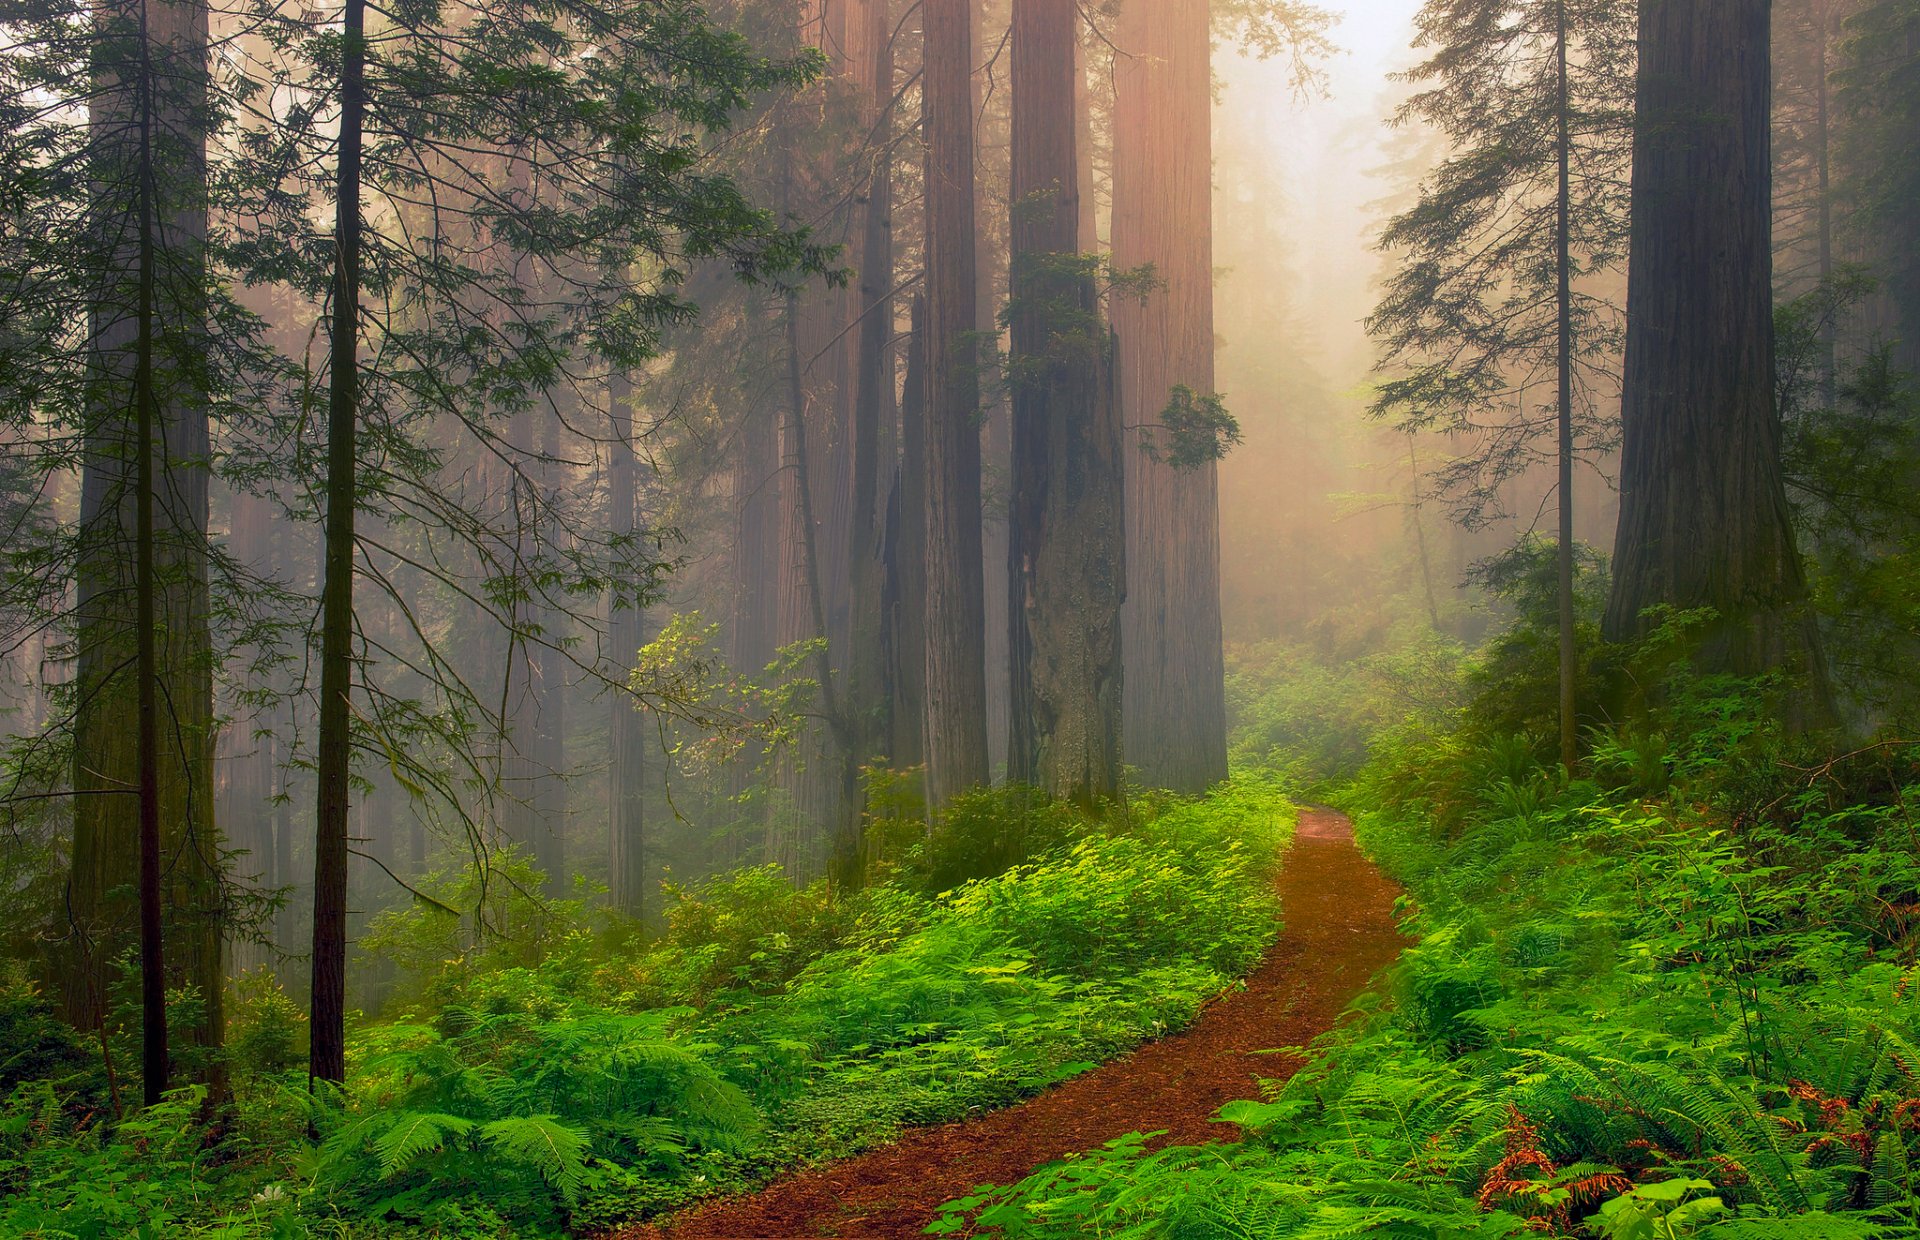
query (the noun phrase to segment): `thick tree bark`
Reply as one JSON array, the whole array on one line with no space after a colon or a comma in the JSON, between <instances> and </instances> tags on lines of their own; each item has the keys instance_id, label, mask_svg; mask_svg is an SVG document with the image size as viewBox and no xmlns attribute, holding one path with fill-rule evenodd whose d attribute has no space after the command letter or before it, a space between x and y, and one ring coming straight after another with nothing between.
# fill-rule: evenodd
<instances>
[{"instance_id":1,"label":"thick tree bark","mask_svg":"<svg viewBox=\"0 0 1920 1240\"><path fill-rule=\"evenodd\" d=\"M210 455L205 386L204 244L207 227L205 139L207 12L203 4L151 2L101 11L95 66L93 201L101 243L102 287L88 327L93 374L81 488L76 614L75 821L66 907L72 952L58 980L64 1014L80 1029L97 1030L106 1016L110 968L119 953L138 943L142 972L147 1096L153 1102L170 1081L164 992L168 986L196 986L204 1003L194 1041L217 1048L224 1028L223 907L220 848L214 817L214 738L207 554Z\"/></svg>"},{"instance_id":2,"label":"thick tree bark","mask_svg":"<svg viewBox=\"0 0 1920 1240\"><path fill-rule=\"evenodd\" d=\"M879 504L884 426L892 420L894 406L892 188L891 126L894 61L887 4L866 0L864 18L866 59L861 82L869 103L863 118L875 146L861 244L858 351L851 443L852 493L849 558L850 635L847 645L847 781L854 791L834 844L833 875L844 890L859 885L863 872L860 829L865 803L859 787L861 772L872 763L890 759L892 693L886 643L883 639L885 599L884 530Z\"/></svg>"},{"instance_id":3,"label":"thick tree bark","mask_svg":"<svg viewBox=\"0 0 1920 1240\"><path fill-rule=\"evenodd\" d=\"M1123 271L1151 263L1161 286L1145 299L1115 298L1118 382L1127 427L1153 427L1181 383L1202 395L1214 392L1210 26L1207 0L1157 0L1123 5L1116 35L1113 263ZM1149 784L1197 793L1226 777L1227 765L1217 466L1181 470L1132 450L1126 451L1128 595L1125 611L1127 759Z\"/></svg>"},{"instance_id":4,"label":"thick tree bark","mask_svg":"<svg viewBox=\"0 0 1920 1240\"><path fill-rule=\"evenodd\" d=\"M330 325L327 481L321 617L321 692L316 774L317 789L309 1079L340 1084L345 1080L346 933L348 885L348 837L351 812L351 695L353 691L353 657L357 436L360 397L358 348L362 221L361 195L365 50L365 0L346 0L343 18L342 110L336 179L335 266Z\"/></svg>"},{"instance_id":5,"label":"thick tree bark","mask_svg":"<svg viewBox=\"0 0 1920 1240\"><path fill-rule=\"evenodd\" d=\"M1743 674L1785 671L1803 678L1808 722L1830 717L1825 679L1781 478L1780 431L1775 407L1771 267L1769 10L1766 0L1647 0L1640 12L1633 208L1623 412L1622 507L1606 631L1617 641L1642 635L1650 607L1711 608L1719 615L1697 656L1703 667Z\"/></svg>"},{"instance_id":6,"label":"thick tree bark","mask_svg":"<svg viewBox=\"0 0 1920 1240\"><path fill-rule=\"evenodd\" d=\"M1011 692L1009 776L1091 809L1121 791L1121 681L1120 611L1125 592L1121 443L1103 328L1091 272L1079 261L1080 212L1075 128L1076 0L1015 0L1013 23L1014 141L1012 191L1013 472L1009 541Z\"/></svg>"},{"instance_id":7,"label":"thick tree bark","mask_svg":"<svg viewBox=\"0 0 1920 1240\"><path fill-rule=\"evenodd\" d=\"M928 800L936 809L989 779L985 713L984 628L985 621L977 348L973 120L970 80L973 53L967 0L923 0L924 62L927 349L926 386L927 500L925 734Z\"/></svg>"}]
</instances>

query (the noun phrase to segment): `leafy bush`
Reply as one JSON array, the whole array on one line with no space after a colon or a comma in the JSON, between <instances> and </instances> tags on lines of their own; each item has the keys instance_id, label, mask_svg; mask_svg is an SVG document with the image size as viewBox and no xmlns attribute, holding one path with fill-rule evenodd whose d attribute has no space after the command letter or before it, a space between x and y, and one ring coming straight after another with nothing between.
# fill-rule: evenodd
<instances>
[{"instance_id":1,"label":"leafy bush","mask_svg":"<svg viewBox=\"0 0 1920 1240\"><path fill-rule=\"evenodd\" d=\"M402 996L457 989L464 981L497 970L535 965L568 942L586 922L584 900L546 898L546 876L520 851L510 848L484 853L479 868L455 865L431 873L413 883L419 895L412 903L374 915L358 946L369 956L392 963L403 977Z\"/></svg>"},{"instance_id":2,"label":"leafy bush","mask_svg":"<svg viewBox=\"0 0 1920 1240\"><path fill-rule=\"evenodd\" d=\"M1428 735L1453 721L1463 701L1460 671L1469 654L1457 640L1404 625L1394 631L1392 646L1353 654L1332 654L1309 645L1271 642L1229 648L1227 684L1234 770L1281 772L1308 784L1332 784L1351 778L1368 760L1377 742L1406 732Z\"/></svg>"},{"instance_id":3,"label":"leafy bush","mask_svg":"<svg viewBox=\"0 0 1920 1240\"><path fill-rule=\"evenodd\" d=\"M692 888L668 888L667 929L650 959L664 993L677 1001L704 1003L720 991L737 988L763 993L777 992L808 964L838 944L848 927L848 911L824 880L797 889L777 865L727 873Z\"/></svg>"},{"instance_id":4,"label":"leafy bush","mask_svg":"<svg viewBox=\"0 0 1920 1240\"><path fill-rule=\"evenodd\" d=\"M367 1219L433 1225L453 1208L485 1207L518 1227L556 1231L585 1191L602 1181L604 1165L671 1167L692 1148L737 1149L759 1125L750 1101L689 1046L669 1034L670 1013L579 1016L553 1022L523 1011L484 1012L450 1006L431 1024L382 1025L359 1042L355 1078L362 1105L339 1115L321 1151L315 1189L329 1205Z\"/></svg>"},{"instance_id":5,"label":"leafy bush","mask_svg":"<svg viewBox=\"0 0 1920 1240\"><path fill-rule=\"evenodd\" d=\"M24 1081L45 1081L84 1104L96 1104L106 1089L99 1079L99 1056L83 1046L75 1032L54 1015L51 1005L18 969L0 970L0 1096L9 1095Z\"/></svg>"},{"instance_id":6,"label":"leafy bush","mask_svg":"<svg viewBox=\"0 0 1920 1240\"><path fill-rule=\"evenodd\" d=\"M908 858L908 872L915 885L930 895L945 893L971 880L992 878L1033 859L1066 846L1090 834L1095 828L1070 805L1054 802L1032 788L1007 786L972 791L958 797L928 829Z\"/></svg>"},{"instance_id":7,"label":"leafy bush","mask_svg":"<svg viewBox=\"0 0 1920 1240\"><path fill-rule=\"evenodd\" d=\"M206 1097L199 1087L175 1091L162 1103L115 1123L72 1111L49 1082L21 1085L0 1110L0 1234L25 1240L117 1240L121 1237L221 1237L225 1240L299 1235L286 1195L255 1191L249 1177L220 1174L222 1160L232 1152L209 1148L198 1117Z\"/></svg>"}]
</instances>

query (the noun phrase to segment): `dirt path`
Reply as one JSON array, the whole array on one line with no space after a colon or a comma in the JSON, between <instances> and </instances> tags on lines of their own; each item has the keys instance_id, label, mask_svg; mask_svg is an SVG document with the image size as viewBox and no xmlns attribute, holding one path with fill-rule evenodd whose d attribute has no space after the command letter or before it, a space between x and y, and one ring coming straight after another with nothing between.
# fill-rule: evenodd
<instances>
[{"instance_id":1,"label":"dirt path","mask_svg":"<svg viewBox=\"0 0 1920 1240\"><path fill-rule=\"evenodd\" d=\"M1279 882L1285 931L1247 987L1210 1005L1185 1033L1146 1045L1130 1056L1069 1081L1021 1105L966 1121L909 1131L900 1141L856 1158L790 1175L754 1195L715 1202L680 1216L667 1225L623 1232L624 1240L796 1240L820 1237L918 1237L941 1205L984 1183L1013 1183L1041 1165L1135 1131L1168 1130L1167 1141L1192 1144L1229 1137L1232 1132L1209 1119L1227 1101L1257 1096L1257 1078L1286 1078L1301 1065L1292 1057L1257 1052L1305 1044L1329 1029L1374 974L1394 959L1401 947L1391 910L1397 890L1354 847L1349 820L1331 810L1305 810Z\"/></svg>"}]
</instances>

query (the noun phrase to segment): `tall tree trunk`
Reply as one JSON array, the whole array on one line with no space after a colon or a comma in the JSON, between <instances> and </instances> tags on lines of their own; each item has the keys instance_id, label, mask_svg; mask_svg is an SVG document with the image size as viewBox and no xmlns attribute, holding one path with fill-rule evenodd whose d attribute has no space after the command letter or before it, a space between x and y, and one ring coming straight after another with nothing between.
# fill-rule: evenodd
<instances>
[{"instance_id":1,"label":"tall tree trunk","mask_svg":"<svg viewBox=\"0 0 1920 1240\"><path fill-rule=\"evenodd\" d=\"M1410 476L1409 518L1415 538L1415 547L1424 599L1431 628L1436 634L1442 631L1442 620L1435 586L1432 560L1424 518L1424 502L1422 488L1422 471L1417 450L1417 432L1409 431L1407 436Z\"/></svg>"},{"instance_id":2,"label":"tall tree trunk","mask_svg":"<svg viewBox=\"0 0 1920 1240\"><path fill-rule=\"evenodd\" d=\"M733 538L733 591L729 651L729 661L744 673L757 673L771 661L777 649L774 591L768 587L778 574L780 468L777 423L764 400L756 400L743 411L739 444L734 453L732 491L736 517ZM753 330L764 330L764 325L754 321Z\"/></svg>"},{"instance_id":3,"label":"tall tree trunk","mask_svg":"<svg viewBox=\"0 0 1920 1240\"><path fill-rule=\"evenodd\" d=\"M1833 28L1829 0L1813 0L1814 42L1815 130L1814 155L1815 163L1817 274L1824 287L1835 275L1835 250L1832 175L1832 125L1829 56ZM1838 359L1837 316L1828 315L1820 325L1820 384L1823 408L1836 408L1838 397Z\"/></svg>"},{"instance_id":4,"label":"tall tree trunk","mask_svg":"<svg viewBox=\"0 0 1920 1240\"><path fill-rule=\"evenodd\" d=\"M1559 731L1561 764L1570 777L1578 758L1577 707L1577 620L1575 610L1575 479L1573 406L1574 392L1574 333L1572 287L1572 167L1571 100L1569 77L1569 26L1565 0L1560 0L1556 10L1556 103L1557 189L1556 197L1557 461L1558 544L1557 549Z\"/></svg>"},{"instance_id":5,"label":"tall tree trunk","mask_svg":"<svg viewBox=\"0 0 1920 1240\"><path fill-rule=\"evenodd\" d=\"M272 942L276 953L290 953L299 938L296 913L294 847L293 770L288 758L293 732L293 713L290 701L284 697L275 708L271 742L274 801L271 824L275 842L272 887L284 897L272 921ZM296 586L294 568L297 557L293 530L283 514L276 514L273 529L271 562L275 579L284 585Z\"/></svg>"},{"instance_id":6,"label":"tall tree trunk","mask_svg":"<svg viewBox=\"0 0 1920 1240\"><path fill-rule=\"evenodd\" d=\"M897 768L917 768L925 762L926 586L926 490L927 486L925 320L925 297L916 294L911 307L911 329L901 403L901 458L890 506L887 558L889 645L893 666L892 758Z\"/></svg>"},{"instance_id":7,"label":"tall tree trunk","mask_svg":"<svg viewBox=\"0 0 1920 1240\"><path fill-rule=\"evenodd\" d=\"M1162 286L1145 299L1116 298L1113 309L1123 416L1128 427L1157 425L1178 384L1206 396L1214 392L1210 26L1208 0L1155 0L1123 5L1116 34L1113 262L1123 271L1151 263ZM1227 777L1227 762L1217 466L1180 469L1131 450L1126 453L1128 585L1125 613L1127 758L1148 784L1196 793Z\"/></svg>"},{"instance_id":8,"label":"tall tree trunk","mask_svg":"<svg viewBox=\"0 0 1920 1240\"><path fill-rule=\"evenodd\" d=\"M647 717L628 695L616 690L609 694L609 884L612 907L623 915L642 921L648 916L645 791ZM623 370L618 370L609 378L610 456L608 471L608 527L617 537L636 539L642 527L638 511L632 378ZM610 656L621 673L633 666L646 639L644 613L616 601L611 606L608 624Z\"/></svg>"},{"instance_id":9,"label":"tall tree trunk","mask_svg":"<svg viewBox=\"0 0 1920 1240\"><path fill-rule=\"evenodd\" d=\"M155 1101L170 1079L164 996L169 986L194 986L203 998L202 1020L189 1032L204 1047L218 1047L224 1026L223 907L220 846L214 820L214 742L207 550L209 494L204 256L207 221L205 143L207 12L202 4L136 0L127 9L102 8L94 64L92 205L101 241L102 288L88 328L93 376L84 446L76 616L75 825L66 903L73 953L59 979L64 1012L80 1029L97 1030L105 1019L109 971L120 952L137 943L141 965L147 1095Z\"/></svg>"},{"instance_id":10,"label":"tall tree trunk","mask_svg":"<svg viewBox=\"0 0 1920 1240\"><path fill-rule=\"evenodd\" d=\"M890 755L892 694L884 633L885 596L884 531L879 503L884 425L892 420L894 399L892 194L891 107L894 65L888 6L880 0L865 0L864 21L867 57L863 83L870 105L863 116L875 150L864 214L859 290L860 320L851 442L852 490L849 560L850 635L847 645L848 769L844 779L853 792L834 845L833 874L844 890L859 884L863 871L859 825L865 812L858 785L863 768Z\"/></svg>"},{"instance_id":11,"label":"tall tree trunk","mask_svg":"<svg viewBox=\"0 0 1920 1240\"><path fill-rule=\"evenodd\" d=\"M357 439L359 384L358 340L362 226L361 194L365 52L365 0L346 0L344 9L340 131L336 176L335 265L330 324L327 481L321 617L321 696L316 771L317 785L309 1080L345 1083L346 939L351 758Z\"/></svg>"},{"instance_id":12,"label":"tall tree trunk","mask_svg":"<svg viewBox=\"0 0 1920 1240\"><path fill-rule=\"evenodd\" d=\"M1075 0L1015 0L1013 23L1014 140L1012 190L1013 476L1009 542L1011 693L1009 777L1092 808L1121 792L1121 681L1120 610L1125 595L1122 443L1093 274L1078 256L1080 221L1074 74L1077 9Z\"/></svg>"},{"instance_id":13,"label":"tall tree trunk","mask_svg":"<svg viewBox=\"0 0 1920 1240\"><path fill-rule=\"evenodd\" d=\"M1781 479L1779 426L1775 406L1771 275L1769 14L1767 0L1647 0L1640 10L1633 209L1623 410L1622 507L1606 630L1617 641L1642 635L1650 607L1711 608L1719 615L1698 654L1701 667L1741 674L1786 671L1804 678L1807 722L1829 719L1832 710Z\"/></svg>"},{"instance_id":14,"label":"tall tree trunk","mask_svg":"<svg viewBox=\"0 0 1920 1240\"><path fill-rule=\"evenodd\" d=\"M542 856L536 800L541 774L538 764L539 680L535 643L526 630L539 622L530 582L521 582L502 606L506 619L496 635L501 657L493 670L500 678L497 787L494 814L501 841L538 863ZM533 494L531 475L536 472L531 409L516 410L507 421L504 453L495 454L489 464L499 483L495 489L504 507L500 518L510 532L510 573L530 575L539 537L534 525L540 497ZM516 152L504 155L505 177L526 175ZM497 330L505 331L506 321L504 307L493 308Z\"/></svg>"},{"instance_id":15,"label":"tall tree trunk","mask_svg":"<svg viewBox=\"0 0 1920 1240\"><path fill-rule=\"evenodd\" d=\"M928 803L937 808L989 779L985 712L984 627L985 621L977 349L973 119L970 81L973 52L967 0L923 0L926 254L926 384L927 500L925 733Z\"/></svg>"},{"instance_id":16,"label":"tall tree trunk","mask_svg":"<svg viewBox=\"0 0 1920 1240\"><path fill-rule=\"evenodd\" d=\"M534 780L531 790L533 856L545 876L548 895L558 898L569 890L566 845L567 799L568 657L562 647L571 619L563 607L552 606L542 598L535 615L543 633L531 656L536 720L532 731ZM548 495L559 494L569 483L561 459L564 416L560 409L546 409L544 415L540 463L535 476ZM546 520L548 544L556 546L563 533L557 520ZM564 407L571 410L578 403L568 399Z\"/></svg>"},{"instance_id":17,"label":"tall tree trunk","mask_svg":"<svg viewBox=\"0 0 1920 1240\"><path fill-rule=\"evenodd\" d=\"M843 841L856 825L845 820L853 811L853 744L841 690L834 673L820 561L814 487L815 472L810 450L802 351L804 347L799 294L789 291L785 300L787 397L782 433L783 470L791 496L789 565L804 618L803 635L815 642L811 669L818 685L823 752L807 754L809 760L839 758L840 783L829 790L829 836L836 856L848 851ZM797 861L811 861L810 841L796 841L793 857L783 858L790 873L799 869Z\"/></svg>"},{"instance_id":18,"label":"tall tree trunk","mask_svg":"<svg viewBox=\"0 0 1920 1240\"><path fill-rule=\"evenodd\" d=\"M977 59L972 76L974 116L976 121L974 174L976 318L984 348L1004 349L998 311L1006 292L1007 238L1000 233L994 198L1008 182L1011 138L1007 92L992 61L1004 46L1007 27L998 20L1009 10L1005 0L979 0L971 6L973 45ZM1003 384L983 390L981 411L984 593L986 704L989 765L1003 759L1008 750L1011 684L1009 641L1009 582L1001 567L1008 562L1008 482L1011 476L1011 406Z\"/></svg>"}]
</instances>

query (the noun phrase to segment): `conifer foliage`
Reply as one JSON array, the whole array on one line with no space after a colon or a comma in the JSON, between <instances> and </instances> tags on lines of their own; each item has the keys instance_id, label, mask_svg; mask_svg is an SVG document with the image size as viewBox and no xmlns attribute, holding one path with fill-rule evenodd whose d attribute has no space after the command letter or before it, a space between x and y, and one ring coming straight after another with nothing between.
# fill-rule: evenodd
<instances>
[{"instance_id":1,"label":"conifer foliage","mask_svg":"<svg viewBox=\"0 0 1920 1240\"><path fill-rule=\"evenodd\" d=\"M1405 76L1422 88L1399 110L1397 124L1430 126L1447 136L1450 153L1422 184L1417 203L1388 223L1380 243L1399 263L1368 326L1382 342L1386 372L1372 410L1407 432L1445 431L1462 445L1436 479L1459 519L1471 527L1508 514L1516 500L1509 488L1541 463L1555 468L1561 569L1562 756L1569 769L1575 760L1573 483L1577 462L1600 454L1615 437L1606 398L1613 388L1621 317L1608 282L1625 258L1633 69L1633 5L1618 0L1434 0L1420 11L1418 43L1428 58Z\"/></svg>"}]
</instances>

